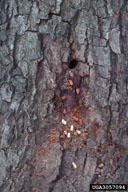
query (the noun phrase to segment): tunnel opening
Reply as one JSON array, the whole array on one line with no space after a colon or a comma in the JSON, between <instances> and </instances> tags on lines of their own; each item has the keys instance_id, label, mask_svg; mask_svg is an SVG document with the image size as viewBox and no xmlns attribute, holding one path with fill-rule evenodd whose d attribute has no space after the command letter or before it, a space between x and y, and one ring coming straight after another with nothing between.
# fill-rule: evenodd
<instances>
[{"instance_id":1,"label":"tunnel opening","mask_svg":"<svg viewBox=\"0 0 128 192\"><path fill-rule=\"evenodd\" d=\"M74 59L70 61L69 65L69 69L73 69L77 66L78 62L76 59Z\"/></svg>"}]
</instances>

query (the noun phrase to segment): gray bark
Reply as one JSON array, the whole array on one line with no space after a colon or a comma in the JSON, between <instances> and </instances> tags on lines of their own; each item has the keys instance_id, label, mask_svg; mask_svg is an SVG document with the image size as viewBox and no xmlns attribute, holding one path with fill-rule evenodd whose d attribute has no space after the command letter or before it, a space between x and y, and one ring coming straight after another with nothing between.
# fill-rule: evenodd
<instances>
[{"instance_id":1,"label":"gray bark","mask_svg":"<svg viewBox=\"0 0 128 192\"><path fill-rule=\"evenodd\" d=\"M0 191L5 192L28 192L32 191L41 192L88 192L90 183L121 184L128 184L128 77L128 0L122 0L36 0L38 1L30 0L0 0L0 126ZM77 66L69 70L69 64L74 59L78 61ZM71 132L70 127L71 124L82 132L80 135L75 131ZM64 129L71 133L70 139L64 133ZM73 86L69 84L68 79L73 81ZM66 125L62 125L62 119L66 121ZM73 167L73 162L76 164L77 168ZM65 94L66 99L62 98ZM66 112L62 112L65 108ZM78 91L76 95L76 88Z\"/></svg>"}]
</instances>

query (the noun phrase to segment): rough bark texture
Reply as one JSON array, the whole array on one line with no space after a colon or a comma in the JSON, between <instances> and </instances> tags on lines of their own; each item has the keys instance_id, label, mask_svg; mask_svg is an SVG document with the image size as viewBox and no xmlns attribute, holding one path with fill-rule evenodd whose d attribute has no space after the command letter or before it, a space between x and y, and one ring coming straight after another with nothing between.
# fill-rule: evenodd
<instances>
[{"instance_id":1,"label":"rough bark texture","mask_svg":"<svg viewBox=\"0 0 128 192\"><path fill-rule=\"evenodd\" d=\"M7 192L89 192L89 183L128 183L128 71L128 0L36 0L1 0L0 5L0 115L0 192ZM72 69L69 68L69 64L73 58L78 61L77 66ZM70 130L70 125L74 125L74 131ZM71 137L65 134L71 132ZM66 121L62 123L62 118ZM77 167L75 169L73 161Z\"/></svg>"}]
</instances>

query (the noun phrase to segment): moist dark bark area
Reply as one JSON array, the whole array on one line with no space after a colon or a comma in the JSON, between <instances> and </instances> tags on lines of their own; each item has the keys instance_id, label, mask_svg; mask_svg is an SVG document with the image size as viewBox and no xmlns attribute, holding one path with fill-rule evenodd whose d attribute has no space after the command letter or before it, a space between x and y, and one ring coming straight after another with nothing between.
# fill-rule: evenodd
<instances>
[{"instance_id":1,"label":"moist dark bark area","mask_svg":"<svg viewBox=\"0 0 128 192\"><path fill-rule=\"evenodd\" d=\"M16 0L7 1L1 0L0 3L0 191L5 192L70 192L90 192L89 188L90 184L128 184L128 152L127 148L128 142L128 55L128 45L127 34L128 26L127 22L128 14L128 4L127 0L107 0L103 1L97 0L81 0L77 1L73 0L40 0L36 1L22 0L24 1Z\"/></svg>"}]
</instances>

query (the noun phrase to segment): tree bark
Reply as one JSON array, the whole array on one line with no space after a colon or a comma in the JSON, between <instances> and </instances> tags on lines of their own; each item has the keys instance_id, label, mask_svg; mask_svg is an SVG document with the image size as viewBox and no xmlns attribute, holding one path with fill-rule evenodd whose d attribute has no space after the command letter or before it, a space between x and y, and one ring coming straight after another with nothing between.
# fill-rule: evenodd
<instances>
[{"instance_id":1,"label":"tree bark","mask_svg":"<svg viewBox=\"0 0 128 192\"><path fill-rule=\"evenodd\" d=\"M90 192L89 186L93 183L106 184L128 184L128 77L128 37L127 33L128 27L128 0L56 0L21 0L0 0L0 111L0 191L5 192L82 192Z\"/></svg>"}]
</instances>

